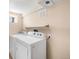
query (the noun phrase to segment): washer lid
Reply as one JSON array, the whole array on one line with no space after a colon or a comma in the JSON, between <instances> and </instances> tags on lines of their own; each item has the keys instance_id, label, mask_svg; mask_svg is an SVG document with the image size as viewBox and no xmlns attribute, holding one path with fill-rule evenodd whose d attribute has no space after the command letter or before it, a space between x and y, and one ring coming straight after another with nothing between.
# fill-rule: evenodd
<instances>
[{"instance_id":1,"label":"washer lid","mask_svg":"<svg viewBox=\"0 0 79 59\"><path fill-rule=\"evenodd\" d=\"M13 37L24 42L28 44L32 44L45 39L45 37L41 38L37 38L33 36L26 35L22 34L16 34L11 37Z\"/></svg>"}]
</instances>

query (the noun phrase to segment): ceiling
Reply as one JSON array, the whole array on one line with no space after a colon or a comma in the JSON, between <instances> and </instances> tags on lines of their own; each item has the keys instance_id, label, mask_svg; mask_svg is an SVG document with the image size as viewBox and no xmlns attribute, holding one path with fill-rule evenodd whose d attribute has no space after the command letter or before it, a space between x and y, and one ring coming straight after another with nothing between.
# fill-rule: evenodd
<instances>
[{"instance_id":1,"label":"ceiling","mask_svg":"<svg viewBox=\"0 0 79 59\"><path fill-rule=\"evenodd\" d=\"M40 8L38 6L40 5L37 4L38 0L10 0L9 3L9 10L14 12L21 13L28 13L34 10Z\"/></svg>"},{"instance_id":2,"label":"ceiling","mask_svg":"<svg viewBox=\"0 0 79 59\"><path fill-rule=\"evenodd\" d=\"M37 3L41 0L9 0L9 11L19 13L23 14L27 14L35 10L38 10L41 6ZM57 0L53 0L55 1Z\"/></svg>"}]
</instances>

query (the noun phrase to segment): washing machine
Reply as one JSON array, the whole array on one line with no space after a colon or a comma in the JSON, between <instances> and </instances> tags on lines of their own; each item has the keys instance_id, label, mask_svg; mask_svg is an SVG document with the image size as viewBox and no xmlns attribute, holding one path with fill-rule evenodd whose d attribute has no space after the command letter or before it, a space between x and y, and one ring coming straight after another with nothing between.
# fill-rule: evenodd
<instances>
[{"instance_id":1,"label":"washing machine","mask_svg":"<svg viewBox=\"0 0 79 59\"><path fill-rule=\"evenodd\" d=\"M39 32L28 32L27 34L21 33L16 34L12 36L14 40L14 59L46 59L46 39L43 33Z\"/></svg>"}]
</instances>

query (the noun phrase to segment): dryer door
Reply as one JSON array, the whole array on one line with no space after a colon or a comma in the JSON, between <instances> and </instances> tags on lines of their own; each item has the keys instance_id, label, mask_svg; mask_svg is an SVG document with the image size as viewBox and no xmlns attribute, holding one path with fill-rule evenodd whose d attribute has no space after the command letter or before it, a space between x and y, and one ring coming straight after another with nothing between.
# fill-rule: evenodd
<instances>
[{"instance_id":1,"label":"dryer door","mask_svg":"<svg viewBox=\"0 0 79 59\"><path fill-rule=\"evenodd\" d=\"M29 49L25 47L24 46L17 42L16 41L16 45L15 50L16 50L15 55L16 53L15 58L18 59L28 59L28 54L27 56L28 52L27 50Z\"/></svg>"}]
</instances>

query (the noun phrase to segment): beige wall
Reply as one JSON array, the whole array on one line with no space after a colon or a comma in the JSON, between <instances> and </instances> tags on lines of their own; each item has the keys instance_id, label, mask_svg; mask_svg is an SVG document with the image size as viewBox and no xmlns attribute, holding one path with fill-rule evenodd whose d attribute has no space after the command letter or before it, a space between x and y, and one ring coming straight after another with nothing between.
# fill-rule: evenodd
<instances>
[{"instance_id":1,"label":"beige wall","mask_svg":"<svg viewBox=\"0 0 79 59\"><path fill-rule=\"evenodd\" d=\"M12 15L16 17L17 22L13 23L9 23L9 33L12 34L16 33L20 31L22 31L23 24L22 19L23 19L22 15L17 13L11 12L10 11L9 15Z\"/></svg>"},{"instance_id":2,"label":"beige wall","mask_svg":"<svg viewBox=\"0 0 79 59\"><path fill-rule=\"evenodd\" d=\"M45 16L39 16L38 12L33 13L29 15L24 15L23 26L23 28L28 27L38 26L45 25L49 24L51 29L51 33L54 33L54 40L52 35L52 38L49 40L48 41L47 48L48 46L47 51L47 53L48 59L69 59L69 40L70 42L69 38L70 40L69 35L69 18L70 20L69 16L70 18L69 13L69 0L62 0L62 2L58 3L55 5L54 6L54 7L49 8L47 12L47 15Z\"/></svg>"}]
</instances>

